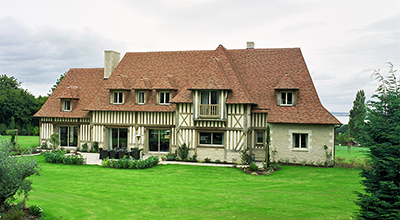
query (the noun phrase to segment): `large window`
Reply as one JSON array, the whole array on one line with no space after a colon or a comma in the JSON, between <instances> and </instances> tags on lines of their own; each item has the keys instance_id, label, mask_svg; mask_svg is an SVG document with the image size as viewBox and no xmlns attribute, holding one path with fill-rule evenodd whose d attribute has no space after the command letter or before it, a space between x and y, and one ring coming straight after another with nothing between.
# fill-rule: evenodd
<instances>
[{"instance_id":1,"label":"large window","mask_svg":"<svg viewBox=\"0 0 400 220\"><path fill-rule=\"evenodd\" d=\"M123 104L123 92L121 91L115 91L117 92L113 92L113 103L116 104Z\"/></svg>"},{"instance_id":2,"label":"large window","mask_svg":"<svg viewBox=\"0 0 400 220\"><path fill-rule=\"evenodd\" d=\"M201 97L200 112L200 116L217 117L220 115L219 110L219 92L217 91L201 91Z\"/></svg>"},{"instance_id":3,"label":"large window","mask_svg":"<svg viewBox=\"0 0 400 220\"><path fill-rule=\"evenodd\" d=\"M61 126L60 125L59 130L60 146L67 147L76 147L78 142L78 127L76 126Z\"/></svg>"},{"instance_id":4,"label":"large window","mask_svg":"<svg viewBox=\"0 0 400 220\"><path fill-rule=\"evenodd\" d=\"M137 94L137 104L145 104L145 92L141 91L140 90Z\"/></svg>"},{"instance_id":5,"label":"large window","mask_svg":"<svg viewBox=\"0 0 400 220\"><path fill-rule=\"evenodd\" d=\"M280 92L280 100L279 104L282 106L292 106L294 102L293 97L293 92Z\"/></svg>"},{"instance_id":6,"label":"large window","mask_svg":"<svg viewBox=\"0 0 400 220\"><path fill-rule=\"evenodd\" d=\"M297 148L298 149L302 148L306 149L308 146L307 147L308 134L303 134L293 133L293 148Z\"/></svg>"},{"instance_id":7,"label":"large window","mask_svg":"<svg viewBox=\"0 0 400 220\"><path fill-rule=\"evenodd\" d=\"M112 149L117 148L127 148L127 137L128 129L124 128L110 128L109 131L109 145Z\"/></svg>"},{"instance_id":8,"label":"large window","mask_svg":"<svg viewBox=\"0 0 400 220\"><path fill-rule=\"evenodd\" d=\"M160 92L159 93L159 104L169 104L170 98L170 92L166 91L162 91Z\"/></svg>"},{"instance_id":9,"label":"large window","mask_svg":"<svg viewBox=\"0 0 400 220\"><path fill-rule=\"evenodd\" d=\"M200 132L199 136L200 136L199 144L202 145L216 146L220 146L224 145L224 133L218 132Z\"/></svg>"},{"instance_id":10,"label":"large window","mask_svg":"<svg viewBox=\"0 0 400 220\"><path fill-rule=\"evenodd\" d=\"M261 145L264 144L264 132L257 132L256 135L256 143L257 145Z\"/></svg>"},{"instance_id":11,"label":"large window","mask_svg":"<svg viewBox=\"0 0 400 220\"><path fill-rule=\"evenodd\" d=\"M148 139L149 147L149 151L158 152L169 152L170 136L170 130L158 130L149 129L149 135Z\"/></svg>"}]
</instances>

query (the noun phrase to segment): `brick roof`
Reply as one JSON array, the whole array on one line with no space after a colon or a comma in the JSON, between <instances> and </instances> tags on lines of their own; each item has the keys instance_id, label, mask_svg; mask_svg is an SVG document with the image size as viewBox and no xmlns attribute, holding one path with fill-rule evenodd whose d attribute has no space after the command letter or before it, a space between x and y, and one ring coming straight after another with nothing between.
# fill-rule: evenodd
<instances>
[{"instance_id":1,"label":"brick roof","mask_svg":"<svg viewBox=\"0 0 400 220\"><path fill-rule=\"evenodd\" d=\"M246 49L228 50L221 45L215 50L126 53L111 75L107 80L103 80L103 69L71 69L43 107L35 116L44 117L72 117L85 116L85 110L118 111L175 111L175 103L190 103L194 101L191 92L194 89L205 90L228 90L227 103L252 104L252 112L268 112L268 123L293 123L340 124L340 122L323 107L319 99L301 52L299 48L265 49ZM79 86L79 105L81 113L75 113L75 109L71 112L60 112L60 102L57 98L68 85ZM295 106L287 107L277 106L277 93L278 89L292 89L296 91ZM171 105L156 105L156 98L157 90L171 90ZM110 90L123 90L125 94L125 103L121 105L110 104ZM146 90L146 105L135 105L135 94L137 90Z\"/></svg>"}]
</instances>

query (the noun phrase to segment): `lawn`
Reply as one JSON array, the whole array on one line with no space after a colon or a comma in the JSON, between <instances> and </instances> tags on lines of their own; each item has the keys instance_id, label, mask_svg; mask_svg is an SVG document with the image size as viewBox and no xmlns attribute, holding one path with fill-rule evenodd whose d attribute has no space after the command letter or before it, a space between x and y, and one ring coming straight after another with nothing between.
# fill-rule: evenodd
<instances>
[{"instance_id":1,"label":"lawn","mask_svg":"<svg viewBox=\"0 0 400 220\"><path fill-rule=\"evenodd\" d=\"M347 160L351 157L362 158L366 158L369 152L369 148L365 147L351 147L349 151L347 146L337 146L336 144L335 149L335 156L338 157L343 157L347 159Z\"/></svg>"},{"instance_id":2,"label":"lawn","mask_svg":"<svg viewBox=\"0 0 400 220\"><path fill-rule=\"evenodd\" d=\"M45 219L280 219L349 219L358 208L353 202L358 197L354 194L355 190L362 190L359 174L360 170L340 168L323 168L296 166L283 166L281 170L269 176L251 176L233 168L191 166L177 165L159 165L150 169L142 170L132 170L112 169L94 165L69 165L45 163L42 156L37 156L42 166L42 175L33 177L33 187L37 190L31 193L28 205L39 204L44 210Z\"/></svg>"},{"instance_id":3,"label":"lawn","mask_svg":"<svg viewBox=\"0 0 400 220\"><path fill-rule=\"evenodd\" d=\"M39 136L18 136L18 142L17 142L22 148L35 147L39 146ZM8 135L1 135L0 137L0 141L7 140L5 139L10 140L10 136Z\"/></svg>"}]
</instances>

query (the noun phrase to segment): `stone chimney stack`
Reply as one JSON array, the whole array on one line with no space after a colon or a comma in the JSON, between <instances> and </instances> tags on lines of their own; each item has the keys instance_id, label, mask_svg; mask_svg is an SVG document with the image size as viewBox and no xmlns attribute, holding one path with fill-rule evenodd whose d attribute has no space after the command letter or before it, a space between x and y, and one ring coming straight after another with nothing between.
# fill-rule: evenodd
<instances>
[{"instance_id":1,"label":"stone chimney stack","mask_svg":"<svg viewBox=\"0 0 400 220\"><path fill-rule=\"evenodd\" d=\"M115 51L109 50L105 50L104 53L105 53L104 62L104 79L108 79L111 75L113 71L120 61L120 53Z\"/></svg>"},{"instance_id":2,"label":"stone chimney stack","mask_svg":"<svg viewBox=\"0 0 400 220\"><path fill-rule=\"evenodd\" d=\"M255 46L254 42L250 41L252 42L247 42L247 49L254 49L254 44Z\"/></svg>"}]
</instances>

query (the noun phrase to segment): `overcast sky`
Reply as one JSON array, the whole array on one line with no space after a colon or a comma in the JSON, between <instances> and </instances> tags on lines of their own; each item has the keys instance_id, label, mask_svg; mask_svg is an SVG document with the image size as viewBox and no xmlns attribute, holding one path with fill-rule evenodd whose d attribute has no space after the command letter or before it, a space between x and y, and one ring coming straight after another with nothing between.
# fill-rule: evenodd
<instances>
[{"instance_id":1,"label":"overcast sky","mask_svg":"<svg viewBox=\"0 0 400 220\"><path fill-rule=\"evenodd\" d=\"M0 73L15 77L22 82L22 86L36 96L46 95L61 74L70 68L83 67L104 67L103 51L110 49L119 51L123 56L126 52L149 51L201 50L214 50L220 43L228 49L245 49L247 41L255 41L255 48L273 48L300 47L323 105L330 111L345 112L350 110L357 91L364 88L368 99L378 85L371 77L372 70L380 68L384 74L388 72L387 62L392 62L397 69L400 64L400 0L326 1L309 0L267 1L237 1L233 0L205 1L196 0L144 1L117 0L109 1L96 0L90 1L81 0L55 1L10 1L0 0Z\"/></svg>"}]
</instances>

